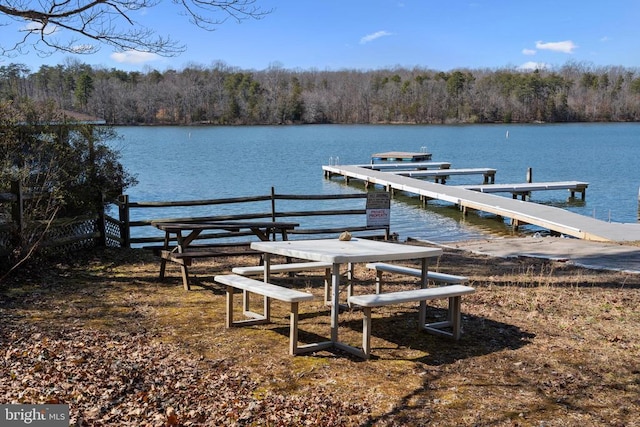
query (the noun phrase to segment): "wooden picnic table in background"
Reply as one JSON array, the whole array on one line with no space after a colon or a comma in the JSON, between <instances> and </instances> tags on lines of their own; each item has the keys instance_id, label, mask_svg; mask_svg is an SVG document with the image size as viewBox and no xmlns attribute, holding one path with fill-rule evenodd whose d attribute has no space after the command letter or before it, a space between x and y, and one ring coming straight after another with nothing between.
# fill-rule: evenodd
<instances>
[{"instance_id":1,"label":"wooden picnic table in background","mask_svg":"<svg viewBox=\"0 0 640 427\"><path fill-rule=\"evenodd\" d=\"M160 270L160 280L164 279L167 260L180 264L184 289L190 290L188 270L193 258L205 258L219 256L224 254L220 249L221 245L201 244L194 244L203 231L210 230L221 230L237 232L241 230L249 230L262 241L276 240L276 236L280 235L282 240L288 240L288 232L298 226L299 223L270 221L203 221L199 222L153 222L155 227L165 232L165 236L163 248L160 252L161 261ZM176 243L175 248L170 245L174 234Z\"/></svg>"}]
</instances>

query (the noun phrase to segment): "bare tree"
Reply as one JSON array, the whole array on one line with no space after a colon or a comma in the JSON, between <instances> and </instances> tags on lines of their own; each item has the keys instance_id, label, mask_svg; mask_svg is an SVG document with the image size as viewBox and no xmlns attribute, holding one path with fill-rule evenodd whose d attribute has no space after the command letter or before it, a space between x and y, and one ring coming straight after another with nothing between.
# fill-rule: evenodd
<instances>
[{"instance_id":1,"label":"bare tree","mask_svg":"<svg viewBox=\"0 0 640 427\"><path fill-rule=\"evenodd\" d=\"M29 53L31 48L42 57L59 51L77 54L86 54L95 53L103 45L109 45L120 51L132 50L157 54L163 56L176 56L185 50L185 46L168 36L164 36L134 20L134 12L158 6L161 0L70 0L31 1L18 0L14 1L0 1L0 14L23 25L15 42L0 41L0 56L10 56ZM171 0L172 7L188 18L190 23L205 30L211 31L229 19L239 22L246 19L260 19L272 11L260 9L255 0ZM7 25L6 21L0 22L0 26Z\"/></svg>"}]
</instances>

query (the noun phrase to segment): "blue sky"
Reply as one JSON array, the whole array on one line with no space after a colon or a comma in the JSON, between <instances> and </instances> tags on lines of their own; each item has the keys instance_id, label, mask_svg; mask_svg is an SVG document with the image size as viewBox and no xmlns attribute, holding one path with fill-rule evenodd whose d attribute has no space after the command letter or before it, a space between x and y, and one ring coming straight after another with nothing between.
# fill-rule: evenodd
<instances>
[{"instance_id":1,"label":"blue sky","mask_svg":"<svg viewBox=\"0 0 640 427\"><path fill-rule=\"evenodd\" d=\"M132 15L133 19L153 28L161 35L169 35L187 46L186 52L176 57L167 58L130 52L119 55L106 45L97 54L73 56L79 61L96 66L132 71L180 69L193 64L206 67L218 61L245 70L261 70L274 66L290 69L311 70L375 69L398 67L417 67L443 71L461 68L505 68L558 67L570 62L599 66L640 67L640 0L467 0L257 0L257 5L274 11L261 20L227 21L211 33L192 26L171 2L165 0L158 6ZM0 59L0 64L24 63L35 72L41 64L51 65L62 64L70 54L58 54L44 58L32 54ZM4 27L2 31L4 40L12 27Z\"/></svg>"}]
</instances>

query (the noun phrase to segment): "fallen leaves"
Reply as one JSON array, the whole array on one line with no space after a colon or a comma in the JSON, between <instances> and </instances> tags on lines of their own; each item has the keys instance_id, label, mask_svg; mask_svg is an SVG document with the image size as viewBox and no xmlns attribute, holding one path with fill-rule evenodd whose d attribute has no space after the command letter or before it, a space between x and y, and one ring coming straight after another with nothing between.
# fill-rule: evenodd
<instances>
[{"instance_id":1,"label":"fallen leaves","mask_svg":"<svg viewBox=\"0 0 640 427\"><path fill-rule=\"evenodd\" d=\"M10 403L55 403L70 404L71 423L78 426L111 425L125 426L260 425L286 426L293 425L349 425L356 419L363 420L369 410L363 405L348 405L318 389L309 390L309 395L304 397L269 393L260 398L253 392L259 387L241 368L223 360L204 361L170 344L159 342L143 335L113 332L109 333L81 328L64 329L57 332L41 332L36 325L11 320L2 326L0 341L4 353L0 367L0 401Z\"/></svg>"}]
</instances>

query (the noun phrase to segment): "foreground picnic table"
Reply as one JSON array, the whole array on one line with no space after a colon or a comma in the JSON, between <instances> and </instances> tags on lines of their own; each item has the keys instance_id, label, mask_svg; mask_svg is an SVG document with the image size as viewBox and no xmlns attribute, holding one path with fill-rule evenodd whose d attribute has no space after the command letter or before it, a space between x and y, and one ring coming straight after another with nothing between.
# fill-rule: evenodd
<instances>
[{"instance_id":1,"label":"foreground picnic table","mask_svg":"<svg viewBox=\"0 0 640 427\"><path fill-rule=\"evenodd\" d=\"M190 290L188 270L193 258L202 258L220 256L220 245L192 245L204 230L221 230L237 232L243 230L249 230L262 241L269 241L272 236L274 241L279 234L284 242L288 239L288 231L292 230L300 224L289 222L259 221L200 221L198 222L152 222L155 227L165 232L163 248L160 252L161 261L160 268L160 280L164 279L167 260L180 264L184 289ZM175 236L176 246L172 247L170 243L174 240Z\"/></svg>"},{"instance_id":2,"label":"foreground picnic table","mask_svg":"<svg viewBox=\"0 0 640 427\"><path fill-rule=\"evenodd\" d=\"M342 241L338 239L319 239L284 241L263 241L251 243L251 248L263 252L266 273L270 270L271 254L314 261L331 263L331 337L330 341L315 343L297 347L296 353L310 352L330 348L338 348L362 357L369 357L362 350L339 341L338 332L338 327L340 275L341 264L362 263L419 259L421 263L421 288L426 288L428 283L428 262L430 258L441 256L443 252L441 248L434 248L354 238L348 241ZM422 300L420 313L422 317L425 310L421 308L427 304ZM419 319L423 324L425 319Z\"/></svg>"}]
</instances>

